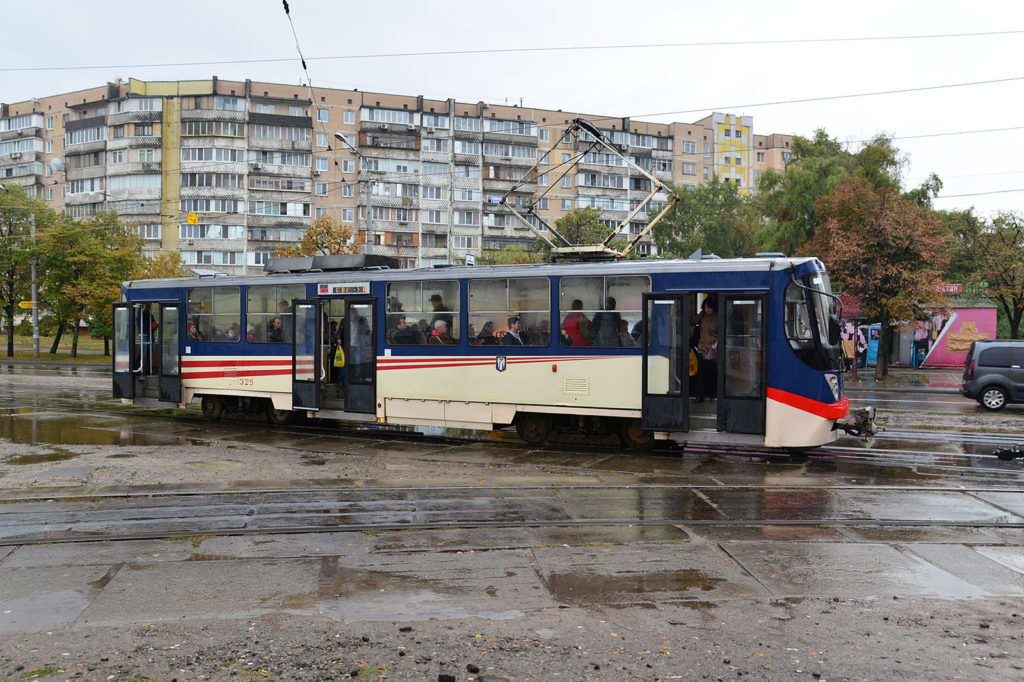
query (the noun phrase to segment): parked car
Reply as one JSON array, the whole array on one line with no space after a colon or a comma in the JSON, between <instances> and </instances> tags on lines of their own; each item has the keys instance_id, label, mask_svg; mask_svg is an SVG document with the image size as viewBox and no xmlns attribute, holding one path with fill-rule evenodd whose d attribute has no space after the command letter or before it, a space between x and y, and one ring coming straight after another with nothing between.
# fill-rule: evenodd
<instances>
[{"instance_id":1,"label":"parked car","mask_svg":"<svg viewBox=\"0 0 1024 682\"><path fill-rule=\"evenodd\" d=\"M961 393L969 398L975 399L985 408L992 411L1001 410L1007 403L1024 403L1024 340L983 340L972 343L965 360Z\"/></svg>"}]
</instances>

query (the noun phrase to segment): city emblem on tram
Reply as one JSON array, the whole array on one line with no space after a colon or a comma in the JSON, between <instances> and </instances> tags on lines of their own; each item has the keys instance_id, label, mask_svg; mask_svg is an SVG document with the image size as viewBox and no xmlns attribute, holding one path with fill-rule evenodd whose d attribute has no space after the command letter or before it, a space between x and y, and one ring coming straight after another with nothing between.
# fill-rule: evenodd
<instances>
[{"instance_id":1,"label":"city emblem on tram","mask_svg":"<svg viewBox=\"0 0 1024 682\"><path fill-rule=\"evenodd\" d=\"M495 359L495 366L497 371L502 372L506 370L507 364L507 358L504 356L497 356Z\"/></svg>"}]
</instances>

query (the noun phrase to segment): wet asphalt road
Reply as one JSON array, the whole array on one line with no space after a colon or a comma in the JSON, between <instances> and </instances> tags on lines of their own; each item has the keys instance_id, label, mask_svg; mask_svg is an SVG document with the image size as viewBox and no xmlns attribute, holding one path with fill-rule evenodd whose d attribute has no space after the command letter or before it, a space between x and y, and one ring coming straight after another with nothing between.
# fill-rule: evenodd
<instances>
[{"instance_id":1,"label":"wet asphalt road","mask_svg":"<svg viewBox=\"0 0 1024 682\"><path fill-rule=\"evenodd\" d=\"M347 622L514 618L558 605L600 606L833 596L854 598L907 597L953 599L1024 597L1024 471L1021 461L1000 462L990 454L999 443L1013 440L1017 411L990 418L960 396L922 392L854 393L853 405L872 403L902 419L868 445L847 438L799 463L713 448L646 455L568 444L528 450L510 441L466 441L359 434L301 427L275 428L256 422L217 423L124 408L110 399L106 368L0 367L0 495L0 634L184 619L245 618L274 613L313 614ZM99 467L89 458L129 457L136 473L190 447L204 450L203 462L226 468L203 480L175 483L134 477L95 483ZM240 443L260 443L302 463L285 478L259 478L237 463ZM368 458L371 475L321 477L321 465L345 473L345 456ZM6 485L30 468L35 477L30 485Z\"/></svg>"}]
</instances>

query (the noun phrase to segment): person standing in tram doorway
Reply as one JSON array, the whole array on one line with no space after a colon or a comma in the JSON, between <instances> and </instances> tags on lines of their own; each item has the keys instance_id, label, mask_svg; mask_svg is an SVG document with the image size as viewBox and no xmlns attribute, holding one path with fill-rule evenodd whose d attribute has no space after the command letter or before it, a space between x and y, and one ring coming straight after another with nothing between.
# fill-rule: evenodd
<instances>
[{"instance_id":1,"label":"person standing in tram doorway","mask_svg":"<svg viewBox=\"0 0 1024 682\"><path fill-rule=\"evenodd\" d=\"M704 398L717 399L717 361L718 327L717 300L711 296L706 296L702 304L702 311L698 317L696 339L696 352L698 364L698 370L695 376L694 391L695 402L703 402Z\"/></svg>"}]
</instances>

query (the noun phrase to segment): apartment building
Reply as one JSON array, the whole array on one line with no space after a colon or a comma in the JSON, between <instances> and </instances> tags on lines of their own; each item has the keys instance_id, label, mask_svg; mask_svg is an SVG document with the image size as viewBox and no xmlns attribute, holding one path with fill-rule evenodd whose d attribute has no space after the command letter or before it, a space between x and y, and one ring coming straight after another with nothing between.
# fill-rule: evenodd
<instances>
[{"instance_id":1,"label":"apartment building","mask_svg":"<svg viewBox=\"0 0 1024 682\"><path fill-rule=\"evenodd\" d=\"M716 113L694 123L657 123L561 111L390 94L214 79L195 81L123 82L0 106L0 181L18 184L71 216L86 216L101 210L114 210L144 238L147 256L160 250L177 250L190 266L234 274L259 271L277 247L297 242L306 226L324 214L349 227L364 251L397 257L409 267L462 261L466 254L515 245L533 248L535 235L498 202L514 186L512 203L519 208L531 207L550 224L572 209L593 206L610 229L622 222L652 190L648 179L593 143L589 135L562 136L569 123L579 116L593 123L625 156L658 179L691 188L715 176L734 182L742 193L751 192L765 168L785 168L791 137L784 135L755 136L751 117ZM623 229L625 238L643 231L648 221L643 209ZM649 235L637 250L651 254ZM668 200L659 192L653 206ZM525 176L539 158L538 171Z\"/></svg>"}]
</instances>

